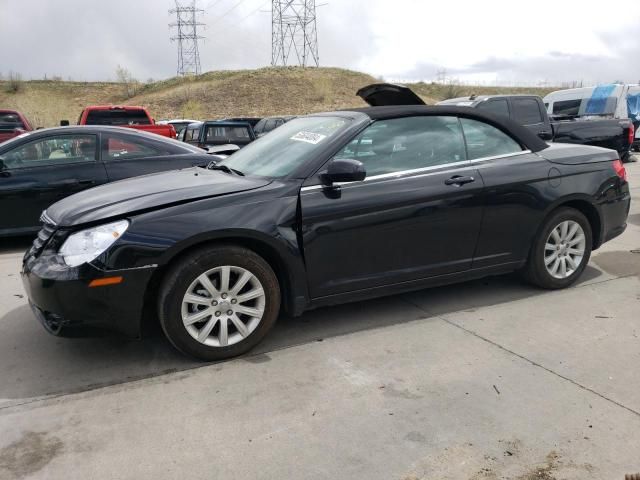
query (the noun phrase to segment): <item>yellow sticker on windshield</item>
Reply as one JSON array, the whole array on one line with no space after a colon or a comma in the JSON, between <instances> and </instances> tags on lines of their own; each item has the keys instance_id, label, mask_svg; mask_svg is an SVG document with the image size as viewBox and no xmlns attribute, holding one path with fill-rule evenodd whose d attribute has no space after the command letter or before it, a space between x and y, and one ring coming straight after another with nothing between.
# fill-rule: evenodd
<instances>
[{"instance_id":1,"label":"yellow sticker on windshield","mask_svg":"<svg viewBox=\"0 0 640 480\"><path fill-rule=\"evenodd\" d=\"M308 132L302 131L295 134L294 136L290 137L291 140L300 141L312 144L317 144L323 140L327 136L318 133Z\"/></svg>"}]
</instances>

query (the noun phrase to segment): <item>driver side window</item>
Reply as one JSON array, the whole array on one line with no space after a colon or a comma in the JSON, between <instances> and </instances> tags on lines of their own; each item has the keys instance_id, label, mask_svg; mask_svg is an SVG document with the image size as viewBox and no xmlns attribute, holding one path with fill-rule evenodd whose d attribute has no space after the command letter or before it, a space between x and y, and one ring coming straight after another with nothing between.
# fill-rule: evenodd
<instances>
[{"instance_id":1,"label":"driver side window","mask_svg":"<svg viewBox=\"0 0 640 480\"><path fill-rule=\"evenodd\" d=\"M466 155L464 138L458 118L451 116L420 116L376 121L338 153L335 158L346 158L359 160L364 164L368 177L465 161Z\"/></svg>"},{"instance_id":2,"label":"driver side window","mask_svg":"<svg viewBox=\"0 0 640 480\"><path fill-rule=\"evenodd\" d=\"M3 155L5 166L10 169L25 168L63 164L96 161L96 137L92 135L61 135L33 141L15 148Z\"/></svg>"}]
</instances>

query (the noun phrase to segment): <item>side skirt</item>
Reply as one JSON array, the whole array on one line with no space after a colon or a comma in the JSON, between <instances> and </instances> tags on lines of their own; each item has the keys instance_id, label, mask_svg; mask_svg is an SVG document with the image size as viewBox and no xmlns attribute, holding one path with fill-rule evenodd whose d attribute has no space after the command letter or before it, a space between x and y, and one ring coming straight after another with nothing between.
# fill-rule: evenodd
<instances>
[{"instance_id":1,"label":"side skirt","mask_svg":"<svg viewBox=\"0 0 640 480\"><path fill-rule=\"evenodd\" d=\"M510 262L493 266L474 269L422 279L376 287L316 298L312 299L307 307L307 310L325 306L335 305L408 292L433 287L440 286L468 281L489 276L505 274L512 272L524 266L524 261Z\"/></svg>"}]
</instances>

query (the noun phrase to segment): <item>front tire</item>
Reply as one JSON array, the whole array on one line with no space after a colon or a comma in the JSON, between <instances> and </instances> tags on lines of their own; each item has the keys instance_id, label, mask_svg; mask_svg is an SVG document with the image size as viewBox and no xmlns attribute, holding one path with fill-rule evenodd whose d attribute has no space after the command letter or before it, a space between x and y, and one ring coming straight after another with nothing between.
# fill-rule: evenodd
<instances>
[{"instance_id":1,"label":"front tire","mask_svg":"<svg viewBox=\"0 0 640 480\"><path fill-rule=\"evenodd\" d=\"M161 287L158 308L160 323L167 338L181 352L204 361L215 361L239 355L248 351L260 342L276 322L280 306L280 289L276 275L266 261L251 250L234 246L216 246L198 250L184 258L169 271Z\"/></svg>"},{"instance_id":2,"label":"front tire","mask_svg":"<svg viewBox=\"0 0 640 480\"><path fill-rule=\"evenodd\" d=\"M558 210L551 214L536 237L525 268L523 272L526 280L539 287L547 289L559 289L568 287L578 279L586 267L589 260L592 248L592 233L590 224L584 215L580 211L566 207Z\"/></svg>"}]
</instances>

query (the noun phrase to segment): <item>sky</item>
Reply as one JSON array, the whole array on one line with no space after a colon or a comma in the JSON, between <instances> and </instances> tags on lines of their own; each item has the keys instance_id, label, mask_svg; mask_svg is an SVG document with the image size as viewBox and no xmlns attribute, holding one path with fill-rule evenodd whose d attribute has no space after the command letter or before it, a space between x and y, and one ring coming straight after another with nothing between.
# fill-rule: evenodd
<instances>
[{"instance_id":1,"label":"sky","mask_svg":"<svg viewBox=\"0 0 640 480\"><path fill-rule=\"evenodd\" d=\"M640 83L640 8L630 8L640 0L620 3L566 0L539 0L535 2L484 0L429 1L424 0L318 0L317 19L320 66L342 67L365 72L390 81L431 81L444 78L465 83L512 85L559 85L574 82L589 84L623 81L629 83ZM177 45L170 41L169 23L174 20L167 11L174 6L173 0L0 0L0 73L19 72L25 79L57 76L77 80L115 80L117 65L125 67L139 80L167 78L176 75ZM270 0L197 0L205 10L200 51L202 71L269 67L271 59L271 31Z\"/></svg>"}]
</instances>

